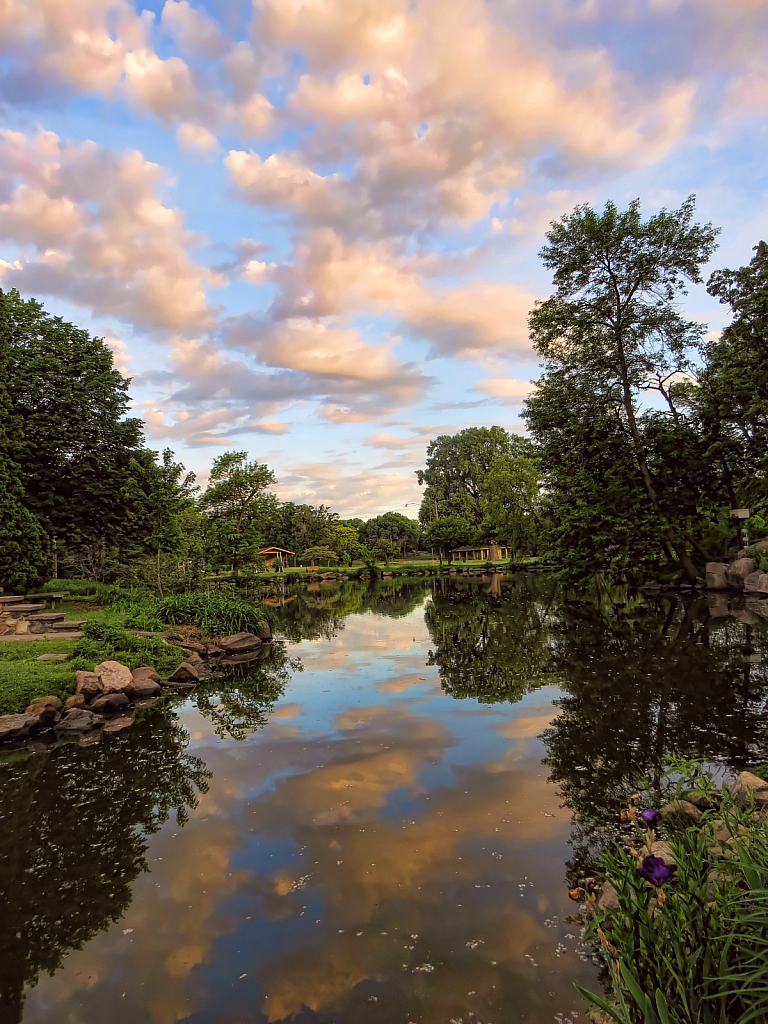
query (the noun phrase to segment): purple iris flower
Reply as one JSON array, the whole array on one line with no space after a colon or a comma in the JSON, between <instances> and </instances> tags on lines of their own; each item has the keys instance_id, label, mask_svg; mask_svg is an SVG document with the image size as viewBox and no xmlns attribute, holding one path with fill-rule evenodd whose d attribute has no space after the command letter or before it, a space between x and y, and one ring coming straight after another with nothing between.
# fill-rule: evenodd
<instances>
[{"instance_id":1,"label":"purple iris flower","mask_svg":"<svg viewBox=\"0 0 768 1024\"><path fill-rule=\"evenodd\" d=\"M660 812L652 808L645 808L640 814L640 818L647 828L652 829L661 823L662 819Z\"/></svg>"},{"instance_id":2,"label":"purple iris flower","mask_svg":"<svg viewBox=\"0 0 768 1024\"><path fill-rule=\"evenodd\" d=\"M674 864L666 864L663 858L658 857L651 855L644 857L638 873L646 880L657 888L671 880L678 867Z\"/></svg>"}]
</instances>

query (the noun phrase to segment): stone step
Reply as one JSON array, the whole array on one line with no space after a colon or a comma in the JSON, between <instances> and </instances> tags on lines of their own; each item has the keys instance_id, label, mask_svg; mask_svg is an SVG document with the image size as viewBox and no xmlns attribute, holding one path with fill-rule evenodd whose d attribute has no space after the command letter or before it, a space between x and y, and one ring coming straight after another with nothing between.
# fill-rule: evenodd
<instances>
[{"instance_id":1,"label":"stone step","mask_svg":"<svg viewBox=\"0 0 768 1024\"><path fill-rule=\"evenodd\" d=\"M48 613L36 613L29 616L29 621L42 622L56 622L65 619L65 613L60 613L50 612Z\"/></svg>"},{"instance_id":2,"label":"stone step","mask_svg":"<svg viewBox=\"0 0 768 1024\"><path fill-rule=\"evenodd\" d=\"M9 604L5 604L3 607L3 611L7 613L30 613L37 612L45 608L45 604L32 604L28 605L22 604L15 605Z\"/></svg>"},{"instance_id":3,"label":"stone step","mask_svg":"<svg viewBox=\"0 0 768 1024\"><path fill-rule=\"evenodd\" d=\"M50 624L50 628L54 630L76 630L80 629L86 620L68 620L64 621L55 621ZM63 614L61 618L63 619Z\"/></svg>"},{"instance_id":4,"label":"stone step","mask_svg":"<svg viewBox=\"0 0 768 1024\"><path fill-rule=\"evenodd\" d=\"M30 593L25 595L25 600L38 600L42 599L51 600L63 600L66 596L65 592L48 592L44 593Z\"/></svg>"},{"instance_id":5,"label":"stone step","mask_svg":"<svg viewBox=\"0 0 768 1024\"><path fill-rule=\"evenodd\" d=\"M25 599L24 595L0 595L0 604L3 605L10 603L12 604L15 603L23 602Z\"/></svg>"},{"instance_id":6,"label":"stone step","mask_svg":"<svg viewBox=\"0 0 768 1024\"><path fill-rule=\"evenodd\" d=\"M82 638L84 634L80 631L73 631L69 632L61 630L57 630L59 631L46 633L42 635L49 639L63 640L67 639L71 639L73 640Z\"/></svg>"}]
</instances>

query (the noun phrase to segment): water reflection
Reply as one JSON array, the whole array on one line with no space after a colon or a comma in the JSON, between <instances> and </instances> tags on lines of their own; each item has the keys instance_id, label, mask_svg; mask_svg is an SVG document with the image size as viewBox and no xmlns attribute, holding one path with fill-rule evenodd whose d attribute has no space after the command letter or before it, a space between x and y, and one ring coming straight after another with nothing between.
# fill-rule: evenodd
<instances>
[{"instance_id":1,"label":"water reflection","mask_svg":"<svg viewBox=\"0 0 768 1024\"><path fill-rule=\"evenodd\" d=\"M19 950L4 962L3 990L14 993L17 1020L21 987L42 970L57 970L26 991L25 1024L64 1020L133 1024L282 1022L322 1024L550 1021L580 1010L572 980L594 985L594 968L580 953L565 881L590 858L620 798L639 772L655 772L670 750L739 766L767 759L765 719L765 628L711 616L706 603L650 602L609 591L587 600L559 593L549 578L497 577L338 584L297 594L281 611L293 643L197 692L191 701L87 750L71 747L0 769L2 807L13 819L4 830L0 879L8 862L8 891L28 885L0 934L0 950ZM46 943L34 932L41 913L55 939ZM79 899L73 908L59 881L71 878ZM86 797L70 801L60 823L54 813L70 792ZM184 827L164 817L177 805Z\"/></svg>"},{"instance_id":2,"label":"water reflection","mask_svg":"<svg viewBox=\"0 0 768 1024\"><path fill-rule=\"evenodd\" d=\"M182 825L211 778L202 761L186 752L187 739L170 711L135 723L131 735L115 735L107 742L83 749L72 742L27 756L20 752L0 762L0 1020L12 1024L22 1019L22 990L43 971L56 972L68 950L81 947L97 932L121 917L131 900L131 886L140 872L148 870L145 856L150 838L172 813Z\"/></svg>"}]
</instances>

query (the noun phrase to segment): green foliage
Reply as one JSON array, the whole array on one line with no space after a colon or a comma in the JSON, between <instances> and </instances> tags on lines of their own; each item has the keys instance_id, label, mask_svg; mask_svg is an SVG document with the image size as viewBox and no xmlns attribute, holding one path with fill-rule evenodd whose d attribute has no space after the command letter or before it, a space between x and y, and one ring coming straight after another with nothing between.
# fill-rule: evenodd
<instances>
[{"instance_id":1,"label":"green foliage","mask_svg":"<svg viewBox=\"0 0 768 1024\"><path fill-rule=\"evenodd\" d=\"M0 590L13 591L24 590L37 580L45 565L45 536L38 518L26 507L21 462L25 455L21 416L13 409L8 383L12 370L10 345L11 341L9 298L0 289Z\"/></svg>"},{"instance_id":2,"label":"green foliage","mask_svg":"<svg viewBox=\"0 0 768 1024\"><path fill-rule=\"evenodd\" d=\"M224 558L237 578L240 566L258 553L258 548L263 540L263 524L267 513L275 507L276 499L265 490L275 483L274 473L265 465L249 459L247 452L229 451L214 460L208 486L200 500L200 506L209 518L210 526L208 539L218 551L220 559Z\"/></svg>"},{"instance_id":3,"label":"green foliage","mask_svg":"<svg viewBox=\"0 0 768 1024\"><path fill-rule=\"evenodd\" d=\"M417 522L399 513L389 512L367 521L360 530L360 538L363 543L373 548L380 548L383 552L382 542L389 542L390 557L395 557L398 553L404 558L406 550L416 549L419 543L421 531Z\"/></svg>"},{"instance_id":4,"label":"green foliage","mask_svg":"<svg viewBox=\"0 0 768 1024\"><path fill-rule=\"evenodd\" d=\"M327 566L339 562L339 557L334 550L325 546L313 546L305 550L301 560L304 565L317 565Z\"/></svg>"},{"instance_id":5,"label":"green foliage","mask_svg":"<svg viewBox=\"0 0 768 1024\"><path fill-rule=\"evenodd\" d=\"M425 542L439 552L441 561L444 557L450 562L452 550L469 542L475 532L469 522L458 515L448 515L439 517L429 524L424 533Z\"/></svg>"},{"instance_id":6,"label":"green foliage","mask_svg":"<svg viewBox=\"0 0 768 1024\"><path fill-rule=\"evenodd\" d=\"M637 200L621 213L610 201L601 215L584 205L552 225L540 256L552 272L556 291L550 299L537 304L528 321L535 348L545 361L545 372L525 413L534 437L542 446L542 464L548 492L562 491L567 477L553 456L548 431L560 430L558 449L572 448L571 463L578 460L589 476L589 459L599 447L590 427L626 440L621 466L629 488L624 505L640 502L631 492L643 493L660 534L690 579L699 575L686 544L685 524L673 521L672 500L664 501L663 481L653 470L647 423L642 422L637 398L653 387L665 398L674 424L679 420L669 383L692 369L692 357L706 330L702 325L682 318L675 301L685 292L686 281L701 282L701 268L714 252L716 229L692 223L694 200L692 196L677 211L662 211L643 222ZM595 418L579 425L574 416L560 415L553 424L542 407L553 389L559 395L569 391L583 394ZM608 526L616 485L601 502L607 513L602 518ZM676 434L671 449L678 450L682 439ZM562 501L557 512L567 516L567 505ZM600 498L597 486L591 488L595 499ZM593 474L598 486L603 477Z\"/></svg>"},{"instance_id":7,"label":"green foliage","mask_svg":"<svg viewBox=\"0 0 768 1024\"><path fill-rule=\"evenodd\" d=\"M485 480L482 501L484 512L482 531L486 537L506 544L515 552L527 553L536 552L538 537L541 527L540 510L541 506L540 483L540 470L538 460L528 455L502 455L492 463Z\"/></svg>"},{"instance_id":8,"label":"green foliage","mask_svg":"<svg viewBox=\"0 0 768 1024\"><path fill-rule=\"evenodd\" d=\"M426 469L417 471L418 483L426 488L419 512L419 520L424 528L438 516L459 516L475 527L480 527L484 514L482 499L485 479L493 464L498 458L508 455L526 454L530 452L530 442L525 439L512 436L500 426L467 428L454 435L442 435L430 442L427 449Z\"/></svg>"},{"instance_id":9,"label":"green foliage","mask_svg":"<svg viewBox=\"0 0 768 1024\"><path fill-rule=\"evenodd\" d=\"M664 886L663 897L657 897L638 873L638 861L620 845L606 851L603 864L616 890L619 907L598 913L588 929L587 938L600 938L609 964L613 991L612 1003L576 987L620 1024L746 1024L768 1018L768 834L763 818L737 808L726 788L712 800L713 808L704 812L697 828L669 822L669 840L678 869L673 880ZM678 760L662 782L662 789L681 796L687 788L703 788L711 795L716 792L712 776L702 771L701 762L694 762L688 775L676 778L687 766ZM715 835L724 828L730 835L728 856L714 855L724 844Z\"/></svg>"},{"instance_id":10,"label":"green foliage","mask_svg":"<svg viewBox=\"0 0 768 1024\"><path fill-rule=\"evenodd\" d=\"M96 620L84 622L82 629L83 637L77 643L72 656L74 668L93 671L94 665L106 660L114 660L133 668L152 665L161 675L171 673L186 657L185 650L166 643L159 637L142 637L128 632L125 628Z\"/></svg>"},{"instance_id":11,"label":"green foliage","mask_svg":"<svg viewBox=\"0 0 768 1024\"><path fill-rule=\"evenodd\" d=\"M246 631L253 632L260 622L273 623L275 617L272 610L262 605L256 605L217 590L213 591L202 591L173 595L157 602L154 607L154 612L161 621L170 625L195 625L203 635L210 637Z\"/></svg>"}]
</instances>

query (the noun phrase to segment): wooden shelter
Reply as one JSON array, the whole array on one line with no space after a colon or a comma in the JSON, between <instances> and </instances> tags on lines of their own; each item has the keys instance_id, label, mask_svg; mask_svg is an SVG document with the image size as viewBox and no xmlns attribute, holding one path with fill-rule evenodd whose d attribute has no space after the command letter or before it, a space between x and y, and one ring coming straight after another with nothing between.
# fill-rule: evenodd
<instances>
[{"instance_id":1,"label":"wooden shelter","mask_svg":"<svg viewBox=\"0 0 768 1024\"><path fill-rule=\"evenodd\" d=\"M463 562L472 561L501 561L509 558L509 549L505 546L501 545L496 542L490 542L482 545L468 546L463 546L452 550L452 560Z\"/></svg>"},{"instance_id":2,"label":"wooden shelter","mask_svg":"<svg viewBox=\"0 0 768 1024\"><path fill-rule=\"evenodd\" d=\"M265 558L266 567L271 569L276 561L280 560L281 556L283 563L287 563L289 556L293 558L293 566L296 567L296 553L287 549L275 546L269 546L259 551L259 555Z\"/></svg>"}]
</instances>

